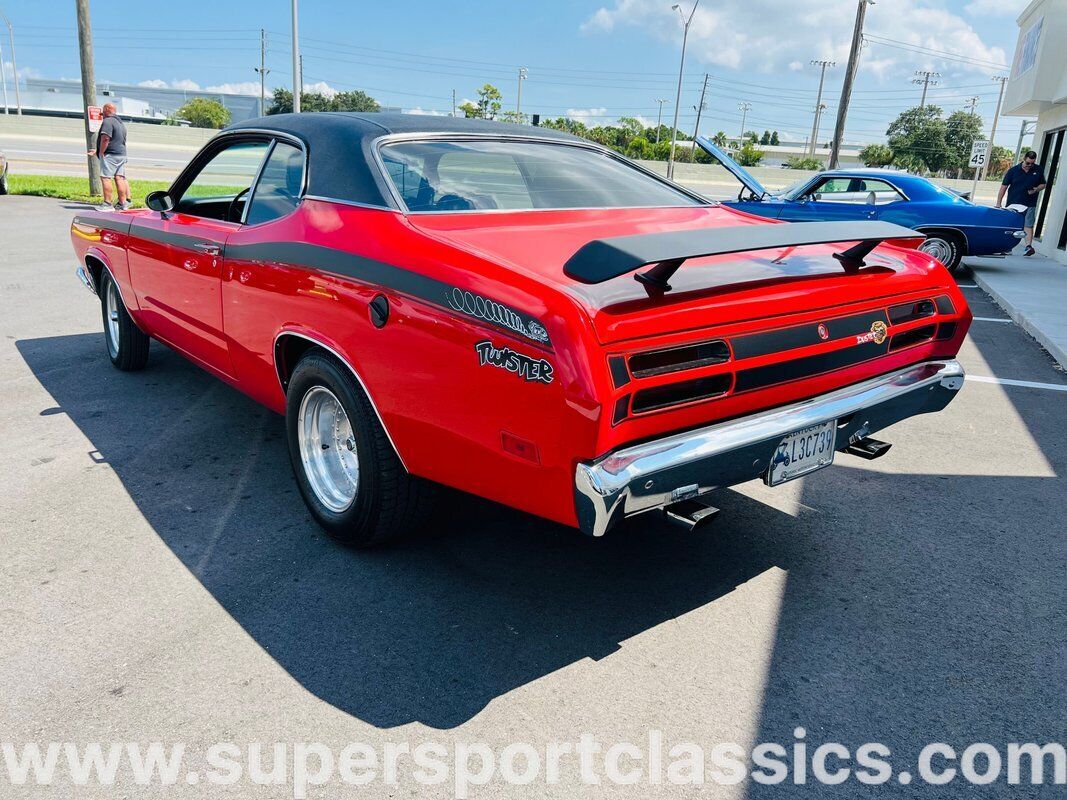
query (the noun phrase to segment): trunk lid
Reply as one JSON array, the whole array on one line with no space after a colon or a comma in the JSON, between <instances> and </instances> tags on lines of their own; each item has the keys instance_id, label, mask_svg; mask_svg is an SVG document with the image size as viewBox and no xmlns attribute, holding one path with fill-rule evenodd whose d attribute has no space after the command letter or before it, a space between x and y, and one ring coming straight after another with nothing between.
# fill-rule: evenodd
<instances>
[{"instance_id":1,"label":"trunk lid","mask_svg":"<svg viewBox=\"0 0 1067 800\"><path fill-rule=\"evenodd\" d=\"M588 313L599 341L606 344L672 332L695 331L713 326L762 321L771 326L794 315L870 301L873 306L887 298L932 287L939 282L931 273L937 265L924 255L883 244L866 258L867 267L848 275L833 255L849 245L818 245L690 259L671 278L672 291L652 295L631 274L589 286L564 275L563 266L580 247L595 239L723 226L780 224L719 206L671 208L593 209L486 213L408 215L408 222L424 233L555 286L578 301Z\"/></svg>"}]
</instances>

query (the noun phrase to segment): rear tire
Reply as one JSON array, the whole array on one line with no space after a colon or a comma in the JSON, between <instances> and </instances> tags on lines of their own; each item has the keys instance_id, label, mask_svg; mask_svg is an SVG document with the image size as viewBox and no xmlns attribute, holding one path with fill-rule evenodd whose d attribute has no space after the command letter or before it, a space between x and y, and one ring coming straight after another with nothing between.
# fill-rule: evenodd
<instances>
[{"instance_id":1,"label":"rear tire","mask_svg":"<svg viewBox=\"0 0 1067 800\"><path fill-rule=\"evenodd\" d=\"M7 195L9 191L7 172L5 172L0 178L0 195Z\"/></svg>"},{"instance_id":2,"label":"rear tire","mask_svg":"<svg viewBox=\"0 0 1067 800\"><path fill-rule=\"evenodd\" d=\"M361 549L381 545L417 528L427 519L432 508L436 486L409 474L401 463L364 392L347 368L318 348L310 350L295 367L287 392L286 425L291 461L298 486L312 516L329 535L343 544Z\"/></svg>"},{"instance_id":3,"label":"rear tire","mask_svg":"<svg viewBox=\"0 0 1067 800\"><path fill-rule=\"evenodd\" d=\"M944 265L951 272L956 272L963 258L964 243L959 235L948 231L926 231L927 239L919 246L919 250L932 256Z\"/></svg>"},{"instance_id":4,"label":"rear tire","mask_svg":"<svg viewBox=\"0 0 1067 800\"><path fill-rule=\"evenodd\" d=\"M127 311L116 283L107 269L102 269L100 275L100 284L99 291L106 348L112 364L122 371L138 371L144 368L148 362L150 337L138 328Z\"/></svg>"}]
</instances>

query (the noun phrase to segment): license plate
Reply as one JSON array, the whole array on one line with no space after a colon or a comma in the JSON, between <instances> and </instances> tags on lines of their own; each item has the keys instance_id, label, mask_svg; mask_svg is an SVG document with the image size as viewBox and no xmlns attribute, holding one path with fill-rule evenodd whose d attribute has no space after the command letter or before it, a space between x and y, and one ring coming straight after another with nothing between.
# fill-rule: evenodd
<instances>
[{"instance_id":1,"label":"license plate","mask_svg":"<svg viewBox=\"0 0 1067 800\"><path fill-rule=\"evenodd\" d=\"M764 481L771 486L777 485L830 465L834 458L837 423L835 419L827 422L792 433L782 439L777 448Z\"/></svg>"}]
</instances>

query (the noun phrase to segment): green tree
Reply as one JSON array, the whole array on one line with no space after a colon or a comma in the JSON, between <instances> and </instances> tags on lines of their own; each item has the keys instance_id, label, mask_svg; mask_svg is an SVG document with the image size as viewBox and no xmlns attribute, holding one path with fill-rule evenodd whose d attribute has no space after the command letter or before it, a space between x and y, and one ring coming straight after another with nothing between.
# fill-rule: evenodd
<instances>
[{"instance_id":1,"label":"green tree","mask_svg":"<svg viewBox=\"0 0 1067 800\"><path fill-rule=\"evenodd\" d=\"M775 146L779 146L780 143L778 131L772 131L770 145Z\"/></svg>"},{"instance_id":2,"label":"green tree","mask_svg":"<svg viewBox=\"0 0 1067 800\"><path fill-rule=\"evenodd\" d=\"M992 179L999 179L1013 165L1014 159L1014 152L1008 148L998 145L994 145L989 156L989 165L987 171L986 177Z\"/></svg>"},{"instance_id":3,"label":"green tree","mask_svg":"<svg viewBox=\"0 0 1067 800\"><path fill-rule=\"evenodd\" d=\"M647 139L641 136L636 136L631 139L627 145L625 154L630 158L641 159L649 159L652 155L653 146Z\"/></svg>"},{"instance_id":4,"label":"green tree","mask_svg":"<svg viewBox=\"0 0 1067 800\"><path fill-rule=\"evenodd\" d=\"M806 170L823 170L823 162L819 159L812 157L807 157L791 156L784 161L784 166L789 169Z\"/></svg>"},{"instance_id":5,"label":"green tree","mask_svg":"<svg viewBox=\"0 0 1067 800\"><path fill-rule=\"evenodd\" d=\"M744 145L735 155L735 160L742 166L749 167L758 165L764 156L764 152L758 149L753 141L747 141Z\"/></svg>"},{"instance_id":6,"label":"green tree","mask_svg":"<svg viewBox=\"0 0 1067 800\"><path fill-rule=\"evenodd\" d=\"M360 90L336 93L329 101L329 110L336 111L369 112L380 112L380 104L372 97Z\"/></svg>"},{"instance_id":7,"label":"green tree","mask_svg":"<svg viewBox=\"0 0 1067 800\"><path fill-rule=\"evenodd\" d=\"M586 125L580 121L565 117L559 117L554 119L546 119L541 121L541 127L563 131L584 138L588 138L588 130Z\"/></svg>"},{"instance_id":8,"label":"green tree","mask_svg":"<svg viewBox=\"0 0 1067 800\"><path fill-rule=\"evenodd\" d=\"M376 100L360 90L341 92L331 96L321 93L301 92L301 112L346 111L375 112L380 111L380 105ZM265 112L269 115L284 113L291 113L293 109L292 94L290 90L280 87L273 90L271 106Z\"/></svg>"},{"instance_id":9,"label":"green tree","mask_svg":"<svg viewBox=\"0 0 1067 800\"><path fill-rule=\"evenodd\" d=\"M476 91L478 98L476 104L469 101L459 106L466 117L494 120L500 112L502 101L502 95L498 88L487 82Z\"/></svg>"},{"instance_id":10,"label":"green tree","mask_svg":"<svg viewBox=\"0 0 1067 800\"><path fill-rule=\"evenodd\" d=\"M192 127L218 129L223 127L229 123L231 118L230 111L217 100L198 97L189 100L175 112L175 117L189 122Z\"/></svg>"},{"instance_id":11,"label":"green tree","mask_svg":"<svg viewBox=\"0 0 1067 800\"><path fill-rule=\"evenodd\" d=\"M712 141L717 147L724 148L728 146L728 138L726 132L720 130L712 137Z\"/></svg>"},{"instance_id":12,"label":"green tree","mask_svg":"<svg viewBox=\"0 0 1067 800\"><path fill-rule=\"evenodd\" d=\"M759 143L759 139L758 134L754 131L748 131L744 133L743 139L755 145Z\"/></svg>"},{"instance_id":13,"label":"green tree","mask_svg":"<svg viewBox=\"0 0 1067 800\"><path fill-rule=\"evenodd\" d=\"M928 105L922 108L916 107L902 112L887 130L888 143L894 154L895 162L913 169L917 167L930 172L937 172L953 166L955 155L947 140L947 126L939 106Z\"/></svg>"},{"instance_id":14,"label":"green tree","mask_svg":"<svg viewBox=\"0 0 1067 800\"><path fill-rule=\"evenodd\" d=\"M527 124L528 120L528 115L514 110L506 110L501 113L500 117L500 121L518 124Z\"/></svg>"},{"instance_id":15,"label":"green tree","mask_svg":"<svg viewBox=\"0 0 1067 800\"><path fill-rule=\"evenodd\" d=\"M981 137L983 125L981 117L962 110L958 110L949 116L946 122L946 142L953 155L953 163L948 166L954 169L962 169L967 167L973 142Z\"/></svg>"},{"instance_id":16,"label":"green tree","mask_svg":"<svg viewBox=\"0 0 1067 800\"><path fill-rule=\"evenodd\" d=\"M868 167L883 167L892 164L894 160L894 154L890 147L882 144L870 144L863 148L858 154L861 161Z\"/></svg>"},{"instance_id":17,"label":"green tree","mask_svg":"<svg viewBox=\"0 0 1067 800\"><path fill-rule=\"evenodd\" d=\"M759 143L762 145L771 145L771 134L769 130L765 130L761 138Z\"/></svg>"}]
</instances>

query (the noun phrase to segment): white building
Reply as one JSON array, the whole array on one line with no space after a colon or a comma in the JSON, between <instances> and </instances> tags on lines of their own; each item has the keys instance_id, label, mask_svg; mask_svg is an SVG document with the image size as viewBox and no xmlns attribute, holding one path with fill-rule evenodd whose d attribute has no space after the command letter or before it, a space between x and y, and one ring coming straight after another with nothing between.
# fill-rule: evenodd
<instances>
[{"instance_id":1,"label":"white building","mask_svg":"<svg viewBox=\"0 0 1067 800\"><path fill-rule=\"evenodd\" d=\"M1038 163L1042 165L1048 184L1039 201L1035 233L1035 248L1044 255L1067 264L1067 181L1064 177L1067 163L1067 75L1067 0L1033 0L1017 19L1020 31L1009 81L1005 90L1004 108L1007 115L1037 118L1033 149L1038 153Z\"/></svg>"}]
</instances>

